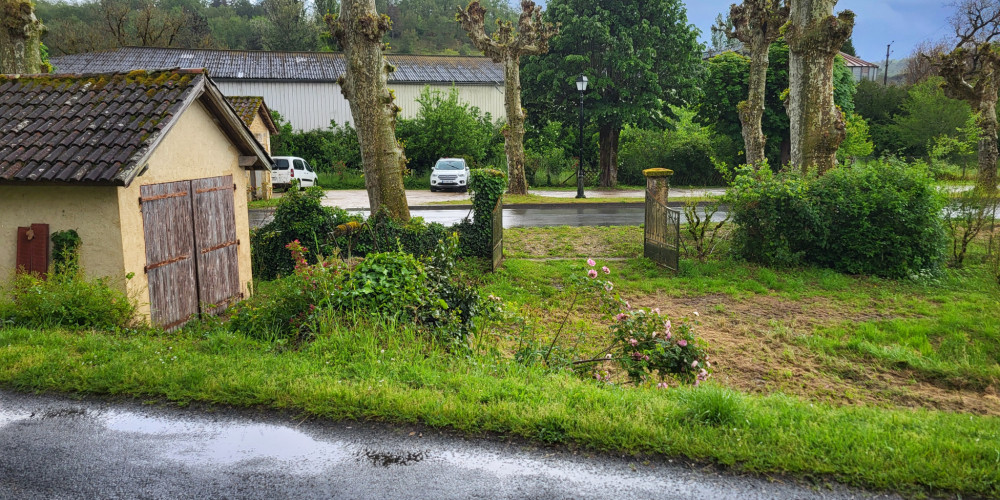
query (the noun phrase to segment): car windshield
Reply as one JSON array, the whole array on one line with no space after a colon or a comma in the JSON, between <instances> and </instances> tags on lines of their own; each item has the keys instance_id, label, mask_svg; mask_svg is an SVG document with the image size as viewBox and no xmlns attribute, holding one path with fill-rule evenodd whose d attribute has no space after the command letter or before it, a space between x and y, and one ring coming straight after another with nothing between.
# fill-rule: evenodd
<instances>
[{"instance_id":1,"label":"car windshield","mask_svg":"<svg viewBox=\"0 0 1000 500\"><path fill-rule=\"evenodd\" d=\"M434 167L435 170L465 170L465 165L464 161L458 160L439 160Z\"/></svg>"},{"instance_id":2,"label":"car windshield","mask_svg":"<svg viewBox=\"0 0 1000 500\"><path fill-rule=\"evenodd\" d=\"M275 159L275 169L280 170L287 170L289 167L289 161L286 159Z\"/></svg>"}]
</instances>

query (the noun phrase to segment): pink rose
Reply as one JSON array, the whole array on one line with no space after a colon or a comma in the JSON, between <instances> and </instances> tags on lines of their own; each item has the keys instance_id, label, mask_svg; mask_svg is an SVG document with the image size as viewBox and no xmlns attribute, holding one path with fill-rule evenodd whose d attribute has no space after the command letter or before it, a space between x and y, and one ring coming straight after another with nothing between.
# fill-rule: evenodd
<instances>
[{"instance_id":1,"label":"pink rose","mask_svg":"<svg viewBox=\"0 0 1000 500\"><path fill-rule=\"evenodd\" d=\"M596 270L592 269L591 269L589 270L588 271L588 276L591 278L595 278L598 276L598 272Z\"/></svg>"},{"instance_id":2,"label":"pink rose","mask_svg":"<svg viewBox=\"0 0 1000 500\"><path fill-rule=\"evenodd\" d=\"M687 345L687 341L684 339L682 339L678 341L678 345L682 347L686 347Z\"/></svg>"},{"instance_id":3,"label":"pink rose","mask_svg":"<svg viewBox=\"0 0 1000 500\"><path fill-rule=\"evenodd\" d=\"M603 266L602 269L602 271L606 274L610 274L610 270L607 266Z\"/></svg>"},{"instance_id":4,"label":"pink rose","mask_svg":"<svg viewBox=\"0 0 1000 500\"><path fill-rule=\"evenodd\" d=\"M592 258L588 258L587 263L588 265L592 267L596 265L596 263Z\"/></svg>"}]
</instances>

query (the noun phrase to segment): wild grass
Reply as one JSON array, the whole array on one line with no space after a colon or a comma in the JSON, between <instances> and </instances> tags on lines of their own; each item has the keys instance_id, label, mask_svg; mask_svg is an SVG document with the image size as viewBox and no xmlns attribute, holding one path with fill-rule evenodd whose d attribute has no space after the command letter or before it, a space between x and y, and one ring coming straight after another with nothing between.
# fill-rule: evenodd
<instances>
[{"instance_id":1,"label":"wild grass","mask_svg":"<svg viewBox=\"0 0 1000 500\"><path fill-rule=\"evenodd\" d=\"M416 422L474 433L491 432L594 450L684 457L712 462L750 472L830 477L855 485L920 493L960 493L992 496L1000 493L1000 419L922 410L896 410L816 404L781 395L747 396L719 386L659 390L649 387L624 387L581 379L571 373L515 363L488 348L455 354L427 342L412 327L384 322L352 322L330 316L321 335L300 350L287 350L218 329L154 335L130 336L93 332L72 335L58 330L0 329L0 384L18 390L110 394L162 398L182 404L196 401L239 406L261 406L289 410L320 418Z\"/></svg>"},{"instance_id":2,"label":"wild grass","mask_svg":"<svg viewBox=\"0 0 1000 500\"><path fill-rule=\"evenodd\" d=\"M571 292L566 285L588 257L621 259L609 262L616 292L639 305L672 300L708 307L701 314L725 316L745 323L744 335L774 345L773 357L790 367L804 358L816 359L820 370L859 378L858 391L875 370L918 379L942 390L988 391L1000 384L1000 289L986 274L982 242L977 242L967 267L900 280L852 276L815 268L768 268L720 258L699 262L685 258L677 276L637 256L641 251L641 227L521 229L504 231L509 257L498 273L478 275L480 294L502 296L507 309L521 317L480 331L468 347L442 346L414 328L361 311L321 315L319 332L311 342L295 345L253 339L211 319L175 333L150 331L122 333L0 326L0 386L16 390L125 395L138 398L284 409L319 418L415 422L477 434L491 433L597 451L687 458L760 474L785 474L821 481L832 479L863 487L896 490L911 495L1000 496L1000 417L938 410L922 405L844 403L808 389L740 392L720 376L697 388L683 386L660 390L647 383L636 386L599 382L567 370L514 361L512 351L526 336L551 334L545 328L561 320ZM584 300L568 323L568 342L583 350L599 343L608 330L591 313L597 304ZM815 310L803 306L799 324L775 319L782 311L750 310L751 318L741 318L750 303L818 305ZM777 369L762 376L792 382L795 376ZM478 267L469 265L462 272L476 274ZM756 355L733 350L728 356Z\"/></svg>"}]
</instances>

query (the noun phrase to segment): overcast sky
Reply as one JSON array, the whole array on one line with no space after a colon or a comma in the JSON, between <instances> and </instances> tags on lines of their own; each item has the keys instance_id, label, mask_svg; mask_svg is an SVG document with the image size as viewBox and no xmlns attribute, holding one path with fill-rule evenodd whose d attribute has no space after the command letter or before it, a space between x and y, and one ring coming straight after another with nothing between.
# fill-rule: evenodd
<instances>
[{"instance_id":1,"label":"overcast sky","mask_svg":"<svg viewBox=\"0 0 1000 500\"><path fill-rule=\"evenodd\" d=\"M882 65L885 59L886 45L893 41L891 58L896 59L909 56L917 44L926 39L940 40L952 33L947 21L953 10L948 0L840 0L835 8L837 12L847 9L854 11L857 17L852 38L858 55L862 59ZM695 25L702 31L701 40L706 42L710 41L710 28L719 13L727 12L734 0L686 0L689 22Z\"/></svg>"}]
</instances>

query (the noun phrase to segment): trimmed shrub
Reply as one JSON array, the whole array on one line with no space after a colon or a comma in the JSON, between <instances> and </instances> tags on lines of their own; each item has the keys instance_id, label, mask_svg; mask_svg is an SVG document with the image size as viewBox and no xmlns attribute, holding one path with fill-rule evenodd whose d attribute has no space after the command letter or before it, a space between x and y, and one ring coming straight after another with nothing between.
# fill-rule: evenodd
<instances>
[{"instance_id":1,"label":"trimmed shrub","mask_svg":"<svg viewBox=\"0 0 1000 500\"><path fill-rule=\"evenodd\" d=\"M352 216L342 209L321 206L323 191L318 188L308 188L304 194L295 189L290 189L280 200L276 208L273 221L253 231L251 235L251 250L253 274L256 280L270 280L291 274L295 265L286 247L290 243L297 240L312 250L307 257L310 263L316 263L318 255L331 256L338 251L338 245L334 238L335 226L354 220L360 220L360 216Z\"/></svg>"},{"instance_id":2,"label":"trimmed shrub","mask_svg":"<svg viewBox=\"0 0 1000 500\"><path fill-rule=\"evenodd\" d=\"M936 267L942 263L945 240L941 211L944 205L942 197L935 191L928 169L899 162L887 161L832 170L822 177L804 177L792 172L773 174L766 168L756 172L748 168L741 169L728 196L736 227L732 248L742 258L768 265L814 264L835 269L841 272L898 278Z\"/></svg>"}]
</instances>

